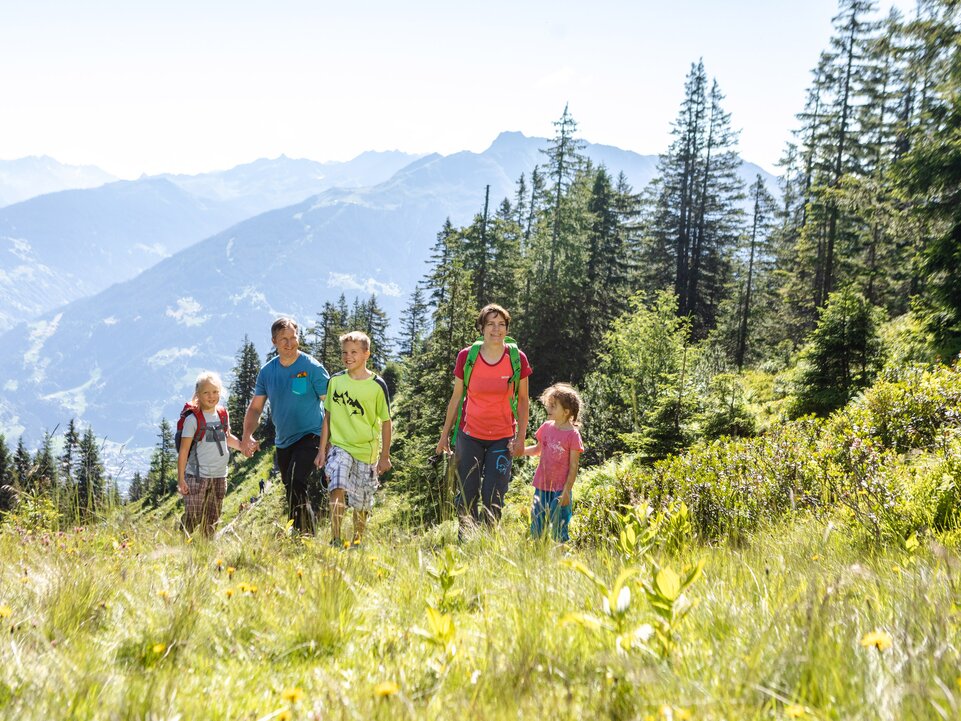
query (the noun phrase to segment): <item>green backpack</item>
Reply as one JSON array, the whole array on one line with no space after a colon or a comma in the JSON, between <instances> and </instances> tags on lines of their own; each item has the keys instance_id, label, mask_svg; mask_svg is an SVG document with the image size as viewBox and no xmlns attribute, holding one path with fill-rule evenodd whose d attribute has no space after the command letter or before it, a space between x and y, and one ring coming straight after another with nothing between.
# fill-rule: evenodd
<instances>
[{"instance_id":1,"label":"green backpack","mask_svg":"<svg viewBox=\"0 0 961 721\"><path fill-rule=\"evenodd\" d=\"M455 444L457 435L460 428L462 415L467 402L467 390L471 374L483 344L483 339L479 339L473 343L468 352L464 368L464 397L458 412L451 436L451 447ZM517 419L517 411L521 370L520 352L518 348L516 340L508 336L504 339L509 355L512 368L512 376L510 381L513 391L511 398L511 404L513 415Z\"/></svg>"}]
</instances>

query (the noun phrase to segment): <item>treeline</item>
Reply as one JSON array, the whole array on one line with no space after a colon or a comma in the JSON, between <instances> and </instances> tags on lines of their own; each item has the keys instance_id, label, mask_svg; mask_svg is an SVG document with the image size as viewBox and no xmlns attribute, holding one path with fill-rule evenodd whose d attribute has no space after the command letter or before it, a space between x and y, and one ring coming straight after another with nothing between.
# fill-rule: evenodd
<instances>
[{"instance_id":1,"label":"treeline","mask_svg":"<svg viewBox=\"0 0 961 721\"><path fill-rule=\"evenodd\" d=\"M103 507L118 504L120 497L116 480L106 474L102 459L102 447L90 426L83 430L71 418L63 435L59 453L54 452L55 433L46 432L40 447L32 454L27 450L22 435L12 453L4 436L0 434L0 511L10 510L19 500L28 499L34 512L51 517L59 517L80 522L90 517Z\"/></svg>"}]
</instances>

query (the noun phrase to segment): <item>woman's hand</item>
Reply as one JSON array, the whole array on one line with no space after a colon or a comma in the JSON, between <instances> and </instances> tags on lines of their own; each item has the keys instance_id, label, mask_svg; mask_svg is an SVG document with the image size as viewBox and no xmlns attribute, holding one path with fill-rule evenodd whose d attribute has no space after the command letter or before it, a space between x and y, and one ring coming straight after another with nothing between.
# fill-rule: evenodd
<instances>
[{"instance_id":1,"label":"woman's hand","mask_svg":"<svg viewBox=\"0 0 961 721\"><path fill-rule=\"evenodd\" d=\"M449 432L443 433L436 447L435 452L437 456L442 454L449 455L452 453L449 437Z\"/></svg>"},{"instance_id":2,"label":"woman's hand","mask_svg":"<svg viewBox=\"0 0 961 721\"><path fill-rule=\"evenodd\" d=\"M511 443L510 449L512 457L523 457L525 454L525 439L521 437L515 437Z\"/></svg>"}]
</instances>

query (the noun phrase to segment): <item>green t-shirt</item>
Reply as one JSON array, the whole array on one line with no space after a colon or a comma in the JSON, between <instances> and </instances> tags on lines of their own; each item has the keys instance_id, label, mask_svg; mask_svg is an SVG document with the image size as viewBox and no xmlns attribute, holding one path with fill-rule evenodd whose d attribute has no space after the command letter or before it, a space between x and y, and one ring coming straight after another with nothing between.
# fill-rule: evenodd
<instances>
[{"instance_id":1,"label":"green t-shirt","mask_svg":"<svg viewBox=\"0 0 961 721\"><path fill-rule=\"evenodd\" d=\"M365 380L353 380L345 370L331 376L328 387L326 405L329 421L329 443L345 450L358 460L365 463L375 463L379 455L382 423L390 419L389 391L383 379L375 374Z\"/></svg>"}]
</instances>

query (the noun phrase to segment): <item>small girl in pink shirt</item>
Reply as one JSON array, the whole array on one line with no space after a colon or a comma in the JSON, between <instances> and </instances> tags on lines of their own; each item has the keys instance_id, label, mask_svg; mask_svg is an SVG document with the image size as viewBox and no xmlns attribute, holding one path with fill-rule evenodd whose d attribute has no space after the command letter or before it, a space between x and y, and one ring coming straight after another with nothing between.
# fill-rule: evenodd
<instances>
[{"instance_id":1,"label":"small girl in pink shirt","mask_svg":"<svg viewBox=\"0 0 961 721\"><path fill-rule=\"evenodd\" d=\"M524 449L524 456L541 456L533 481L535 493L531 510L531 533L536 539L544 534L549 521L553 538L558 541L565 542L569 541L568 528L572 513L571 493L578 468L580 455L584 450L577 423L582 402L576 390L568 384L558 383L546 389L539 398L547 412L548 420L540 426L535 435L537 443Z\"/></svg>"}]
</instances>

